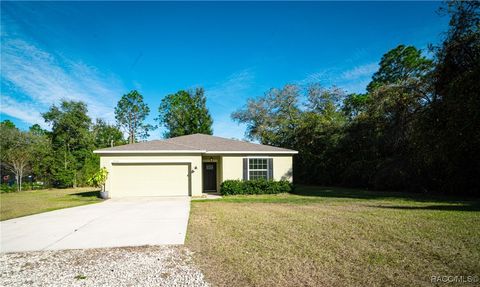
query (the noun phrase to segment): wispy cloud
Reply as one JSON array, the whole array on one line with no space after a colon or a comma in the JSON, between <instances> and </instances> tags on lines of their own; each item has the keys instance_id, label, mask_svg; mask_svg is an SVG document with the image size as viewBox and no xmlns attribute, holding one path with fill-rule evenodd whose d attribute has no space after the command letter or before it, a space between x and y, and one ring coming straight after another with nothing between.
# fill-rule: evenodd
<instances>
[{"instance_id":1,"label":"wispy cloud","mask_svg":"<svg viewBox=\"0 0 480 287\"><path fill-rule=\"evenodd\" d=\"M323 82L331 77L331 70L323 70L321 71L308 74L302 79L294 82L295 84L302 85L307 85L312 83L316 83Z\"/></svg>"},{"instance_id":2,"label":"wispy cloud","mask_svg":"<svg viewBox=\"0 0 480 287\"><path fill-rule=\"evenodd\" d=\"M214 118L214 123L213 127L215 135L231 138L235 138L242 139L245 129L244 125L240 125L234 122L230 117L231 113L242 106L245 102L246 98L253 96L251 93L255 77L254 72L250 69L245 69L230 75L224 80L206 88L207 103L214 107L210 109Z\"/></svg>"},{"instance_id":3,"label":"wispy cloud","mask_svg":"<svg viewBox=\"0 0 480 287\"><path fill-rule=\"evenodd\" d=\"M82 101L88 105L90 116L103 118L112 123L114 116L114 107L117 99L123 91L121 83L112 76L107 76L81 61L74 60L45 51L33 43L17 37L9 37L6 33L2 33L1 70L2 83L11 88L13 92L8 95L2 94L2 108L1 112L31 124L35 123L43 124L43 120L37 116L53 104L57 104L63 99L67 100ZM26 104L31 111L26 112L24 108Z\"/></svg>"},{"instance_id":4,"label":"wispy cloud","mask_svg":"<svg viewBox=\"0 0 480 287\"><path fill-rule=\"evenodd\" d=\"M251 69L246 69L241 71L234 73L228 76L225 80L206 88L206 92L207 92L210 99L219 100L217 99L228 100L236 100L239 95L243 95L253 85L254 75Z\"/></svg>"},{"instance_id":5,"label":"wispy cloud","mask_svg":"<svg viewBox=\"0 0 480 287\"><path fill-rule=\"evenodd\" d=\"M341 77L346 80L355 80L359 78L366 77L371 77L374 72L378 69L378 64L376 63L371 63L363 65L357 66L353 68L342 73Z\"/></svg>"},{"instance_id":6,"label":"wispy cloud","mask_svg":"<svg viewBox=\"0 0 480 287\"><path fill-rule=\"evenodd\" d=\"M346 70L344 69L335 68L325 69L308 74L303 79L293 82L299 85L305 86L314 83L319 83L327 87L335 85L349 92L363 92L370 81L372 75L378 68L378 64L374 63L364 64L355 66Z\"/></svg>"},{"instance_id":7,"label":"wispy cloud","mask_svg":"<svg viewBox=\"0 0 480 287\"><path fill-rule=\"evenodd\" d=\"M25 122L30 124L34 124L36 123L40 124L43 128L47 127L41 115L36 106L25 102L21 103L10 97L2 94L1 97L1 112L15 118L20 119Z\"/></svg>"},{"instance_id":8,"label":"wispy cloud","mask_svg":"<svg viewBox=\"0 0 480 287\"><path fill-rule=\"evenodd\" d=\"M339 87L346 91L350 93L364 93L368 84L370 83L371 79L367 78L368 79L359 79L355 81L352 81L346 82L340 86L339 84Z\"/></svg>"}]
</instances>

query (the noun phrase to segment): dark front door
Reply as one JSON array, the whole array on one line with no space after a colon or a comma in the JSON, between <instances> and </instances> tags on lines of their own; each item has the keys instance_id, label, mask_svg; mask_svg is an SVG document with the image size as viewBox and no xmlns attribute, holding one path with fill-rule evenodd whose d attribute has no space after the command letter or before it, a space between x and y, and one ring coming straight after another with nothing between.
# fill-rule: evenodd
<instances>
[{"instance_id":1,"label":"dark front door","mask_svg":"<svg viewBox=\"0 0 480 287\"><path fill-rule=\"evenodd\" d=\"M203 179L204 191L216 191L216 163L212 162L208 162L210 163L203 163Z\"/></svg>"}]
</instances>

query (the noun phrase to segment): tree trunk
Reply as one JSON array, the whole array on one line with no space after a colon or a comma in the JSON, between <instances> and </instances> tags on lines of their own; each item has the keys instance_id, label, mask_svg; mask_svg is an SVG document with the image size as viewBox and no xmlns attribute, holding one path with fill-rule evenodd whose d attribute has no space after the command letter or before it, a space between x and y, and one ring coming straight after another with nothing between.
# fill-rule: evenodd
<instances>
[{"instance_id":1,"label":"tree trunk","mask_svg":"<svg viewBox=\"0 0 480 287\"><path fill-rule=\"evenodd\" d=\"M65 144L64 157L64 168L66 171L67 167L67 147Z\"/></svg>"},{"instance_id":2,"label":"tree trunk","mask_svg":"<svg viewBox=\"0 0 480 287\"><path fill-rule=\"evenodd\" d=\"M20 182L19 175L18 171L15 172L15 176L17 187L17 191L20 191Z\"/></svg>"},{"instance_id":3,"label":"tree trunk","mask_svg":"<svg viewBox=\"0 0 480 287\"><path fill-rule=\"evenodd\" d=\"M129 124L128 122L129 128L129 142L130 144L134 143L134 121L133 116L131 111L129 114Z\"/></svg>"},{"instance_id":4,"label":"tree trunk","mask_svg":"<svg viewBox=\"0 0 480 287\"><path fill-rule=\"evenodd\" d=\"M132 135L132 143L135 143L135 133L137 129L137 116L138 115L134 114L133 119Z\"/></svg>"},{"instance_id":5,"label":"tree trunk","mask_svg":"<svg viewBox=\"0 0 480 287\"><path fill-rule=\"evenodd\" d=\"M20 174L19 177L19 191L22 191L22 182L23 172L23 168L22 168L19 173Z\"/></svg>"},{"instance_id":6,"label":"tree trunk","mask_svg":"<svg viewBox=\"0 0 480 287\"><path fill-rule=\"evenodd\" d=\"M73 188L76 188L77 186L77 172L75 169L74 173L73 184Z\"/></svg>"}]
</instances>

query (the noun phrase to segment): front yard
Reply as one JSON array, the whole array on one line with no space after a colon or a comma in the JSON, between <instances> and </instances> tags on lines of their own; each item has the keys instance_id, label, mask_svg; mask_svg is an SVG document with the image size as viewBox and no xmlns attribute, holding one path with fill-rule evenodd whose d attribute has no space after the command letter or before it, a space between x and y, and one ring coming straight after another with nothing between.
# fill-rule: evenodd
<instances>
[{"instance_id":1,"label":"front yard","mask_svg":"<svg viewBox=\"0 0 480 287\"><path fill-rule=\"evenodd\" d=\"M458 285L469 286L468 282L459 284L437 282L432 284L432 276L464 276L464 280L474 278L479 285L480 269L480 200L459 201L451 198L397 193L385 193L348 189L311 187L298 187L295 194L247 196L232 196L217 200L192 201L185 252L193 252L194 267L198 267L191 277L185 277L179 270L161 269L163 262L156 262L163 251L146 256L142 250L156 250L155 247L131 247L127 253L119 249L118 256L133 255L131 264L137 264L146 258L151 269L142 274L146 267L132 269L132 275L111 277L115 282L137 277L161 282L175 278L199 285L204 284L200 271L205 275L205 280L215 286L450 286ZM62 208L98 202L97 192L89 188L78 189L30 191L0 195L1 220ZM97 267L103 264L100 259L115 251L108 249L97 250L103 254L95 260L95 267L90 266L93 261L75 271L66 271L72 280L98 280ZM90 251L86 250L75 253L59 251L50 256L52 266L65 265L59 261L81 258ZM7 268L1 272L10 283L25 282L29 269L21 269L18 274ZM54 280L61 270L52 267L52 274L46 274L43 282ZM13 253L1 259L11 262L17 258L21 261L21 253ZM108 268L123 273L125 263L122 258L120 266ZM46 266L41 257L38 262L32 259L36 266ZM185 249L177 245L179 252Z\"/></svg>"},{"instance_id":2,"label":"front yard","mask_svg":"<svg viewBox=\"0 0 480 287\"><path fill-rule=\"evenodd\" d=\"M92 188L71 188L69 189L55 189L27 191L8 193L0 193L0 220L5 220L22 216L30 215L53 210L98 202L102 200L98 196L98 191Z\"/></svg>"},{"instance_id":3,"label":"front yard","mask_svg":"<svg viewBox=\"0 0 480 287\"><path fill-rule=\"evenodd\" d=\"M456 201L448 198L396 193L381 193L337 188L299 187L296 195L288 194L252 196L234 196L212 201L192 201L191 212L186 245L194 254L194 259L206 276L207 281L220 286L426 286L436 285L431 283L432 276L476 276L480 276L480 201Z\"/></svg>"}]
</instances>

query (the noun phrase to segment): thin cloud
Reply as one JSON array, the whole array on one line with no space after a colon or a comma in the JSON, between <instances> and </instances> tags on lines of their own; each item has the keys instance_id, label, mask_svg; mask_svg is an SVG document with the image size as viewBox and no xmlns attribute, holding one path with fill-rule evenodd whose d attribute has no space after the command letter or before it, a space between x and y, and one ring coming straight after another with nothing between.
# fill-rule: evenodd
<instances>
[{"instance_id":1,"label":"thin cloud","mask_svg":"<svg viewBox=\"0 0 480 287\"><path fill-rule=\"evenodd\" d=\"M6 35L2 39L2 61L1 65L2 71L2 81L15 88L15 90L28 98L36 106L37 115L53 104L58 104L62 99L85 102L88 106L90 116L103 118L110 122L114 121L114 108L117 98L121 95L123 90L120 84L115 78L102 75L95 68L80 61L76 61L50 53L41 49L35 45L19 38L11 38ZM8 108L11 115L30 123L34 118L25 117L23 111L13 111L17 105ZM37 123L42 124L43 120L39 119ZM2 112L7 110L4 105ZM6 100L11 102L12 98ZM22 103L15 101L18 105Z\"/></svg>"},{"instance_id":2,"label":"thin cloud","mask_svg":"<svg viewBox=\"0 0 480 287\"><path fill-rule=\"evenodd\" d=\"M226 78L226 80L215 84L209 87L207 86L205 90L208 101L215 104L218 111L218 107L222 107L222 112L226 113L230 113L232 108L239 106L239 103L243 103L246 97L250 96L249 92L254 84L254 74L250 69L246 69L232 74Z\"/></svg>"},{"instance_id":3,"label":"thin cloud","mask_svg":"<svg viewBox=\"0 0 480 287\"><path fill-rule=\"evenodd\" d=\"M44 128L48 127L47 126L42 117L36 106L29 103L23 102L21 103L10 97L2 94L1 96L0 94L2 110L1 108L2 113L21 120L27 123L32 124L38 124Z\"/></svg>"},{"instance_id":4,"label":"thin cloud","mask_svg":"<svg viewBox=\"0 0 480 287\"><path fill-rule=\"evenodd\" d=\"M346 80L354 80L359 78L366 77L366 76L371 77L374 72L378 70L378 64L376 63L370 63L365 65L357 66L355 67L342 73L341 77Z\"/></svg>"},{"instance_id":5,"label":"thin cloud","mask_svg":"<svg viewBox=\"0 0 480 287\"><path fill-rule=\"evenodd\" d=\"M350 93L364 93L367 86L370 82L372 80L368 79L362 79L364 80L359 80L347 82L341 86L338 86L341 88Z\"/></svg>"},{"instance_id":6,"label":"thin cloud","mask_svg":"<svg viewBox=\"0 0 480 287\"><path fill-rule=\"evenodd\" d=\"M243 105L244 105L246 98L251 97L251 90L254 85L255 76L251 69L245 69L230 75L225 80L210 87L206 87L207 104L211 106L210 110L214 119L213 130L214 128L214 134L217 135L229 138L242 138L245 131L245 127L234 122L230 117L231 113L235 111Z\"/></svg>"},{"instance_id":7,"label":"thin cloud","mask_svg":"<svg viewBox=\"0 0 480 287\"><path fill-rule=\"evenodd\" d=\"M303 79L293 82L301 86L307 85L309 84L323 82L329 78L330 76L331 71L329 70L325 70L317 72L316 72L309 74L307 74Z\"/></svg>"},{"instance_id":8,"label":"thin cloud","mask_svg":"<svg viewBox=\"0 0 480 287\"><path fill-rule=\"evenodd\" d=\"M370 64L359 65L347 70L343 70L336 68L326 69L312 73L306 75L303 79L295 81L293 82L301 86L305 86L310 84L319 83L327 87L336 86L350 92L360 93L364 92L366 87L370 81L373 74L378 68L378 63L368 63Z\"/></svg>"},{"instance_id":9,"label":"thin cloud","mask_svg":"<svg viewBox=\"0 0 480 287\"><path fill-rule=\"evenodd\" d=\"M216 84L211 87L206 89L210 98L234 98L240 94L244 93L252 86L254 77L253 73L250 69L246 69L241 71L234 73L228 76L226 80Z\"/></svg>"}]
</instances>

